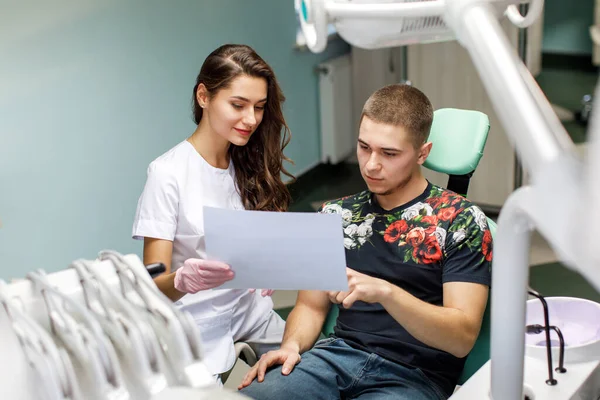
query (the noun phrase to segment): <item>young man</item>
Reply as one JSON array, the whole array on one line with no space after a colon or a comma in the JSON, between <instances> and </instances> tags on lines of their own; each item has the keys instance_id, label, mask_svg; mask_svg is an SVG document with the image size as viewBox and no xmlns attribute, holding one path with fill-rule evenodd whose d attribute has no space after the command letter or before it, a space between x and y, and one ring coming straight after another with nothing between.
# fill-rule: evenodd
<instances>
[{"instance_id":1,"label":"young man","mask_svg":"<svg viewBox=\"0 0 600 400\"><path fill-rule=\"evenodd\" d=\"M391 85L377 91L366 101L360 124L357 153L361 173L368 187L367 191L324 204L320 212L341 214L344 230L349 288L347 292L300 291L296 304L287 321L281 349L264 354L239 387L245 395L257 399L444 399L450 396L479 332L490 286L491 237L485 216L480 209L461 196L431 184L421 174L421 166L429 154L433 144L426 142L433 119L432 105L424 94L415 88L407 85ZM340 306L334 337L319 341L313 348L332 302Z\"/></svg>"}]
</instances>

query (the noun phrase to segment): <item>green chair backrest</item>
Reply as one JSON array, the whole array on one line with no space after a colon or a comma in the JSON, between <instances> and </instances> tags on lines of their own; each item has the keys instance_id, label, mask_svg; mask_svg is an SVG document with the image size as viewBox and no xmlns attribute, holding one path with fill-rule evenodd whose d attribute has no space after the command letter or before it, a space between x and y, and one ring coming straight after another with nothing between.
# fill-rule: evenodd
<instances>
[{"instance_id":1,"label":"green chair backrest","mask_svg":"<svg viewBox=\"0 0 600 400\"><path fill-rule=\"evenodd\" d=\"M488 118L486 114L476 111L446 108L434 111L434 118L428 141L433 143L432 151L424 164L425 168L450 175L448 188L462 195L466 195L452 186L453 178L457 177L466 176L467 183L471 174L476 168L482 156L490 127ZM488 301L480 333L476 342L466 361L463 372L458 383L462 384L484 364L489 358L490 322L490 305ZM339 311L337 306L332 306L323 326L322 333L326 337L333 333ZM493 237L497 226L492 220L487 219Z\"/></svg>"},{"instance_id":2,"label":"green chair backrest","mask_svg":"<svg viewBox=\"0 0 600 400\"><path fill-rule=\"evenodd\" d=\"M445 108L434 111L434 117L428 140L433 143L430 154L424 164L427 169L450 175L464 175L474 171L482 157L490 126L488 116L478 111Z\"/></svg>"}]
</instances>

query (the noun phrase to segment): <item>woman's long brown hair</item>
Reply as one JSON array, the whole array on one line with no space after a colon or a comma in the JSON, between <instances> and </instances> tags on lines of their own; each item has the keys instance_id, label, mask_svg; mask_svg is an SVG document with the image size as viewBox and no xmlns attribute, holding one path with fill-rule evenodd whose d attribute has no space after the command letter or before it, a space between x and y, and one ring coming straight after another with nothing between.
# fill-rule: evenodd
<instances>
[{"instance_id":1,"label":"woman's long brown hair","mask_svg":"<svg viewBox=\"0 0 600 400\"><path fill-rule=\"evenodd\" d=\"M204 84L210 97L214 96L220 90L228 87L235 78L241 75L264 78L267 83L267 100L262 121L245 146L230 145L229 152L234 165L237 187L246 210L286 211L292 198L281 178L281 174L294 178L283 166L283 161L292 161L282 153L292 136L283 116L282 107L285 97L270 66L249 46L228 44L218 48L209 55L202 66L193 90L193 108L194 120L198 125L202 117L203 110L198 103L196 93L199 84Z\"/></svg>"}]
</instances>

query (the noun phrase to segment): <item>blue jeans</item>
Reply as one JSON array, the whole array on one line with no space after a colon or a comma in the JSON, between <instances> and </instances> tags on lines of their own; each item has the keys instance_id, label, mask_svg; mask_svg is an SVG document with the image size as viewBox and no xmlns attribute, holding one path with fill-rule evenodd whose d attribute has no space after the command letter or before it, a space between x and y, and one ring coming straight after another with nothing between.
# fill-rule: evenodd
<instances>
[{"instance_id":1,"label":"blue jeans","mask_svg":"<svg viewBox=\"0 0 600 400\"><path fill-rule=\"evenodd\" d=\"M281 365L270 370L261 384L255 381L249 386L241 390L241 393L253 399L262 400L298 399L325 400L355 399L366 400L376 399L415 400L434 400L447 399L447 396L418 369L412 369L390 361L375 354L352 348L341 339L329 338L317 342L313 349L303 354L301 361L288 376L281 375Z\"/></svg>"}]
</instances>

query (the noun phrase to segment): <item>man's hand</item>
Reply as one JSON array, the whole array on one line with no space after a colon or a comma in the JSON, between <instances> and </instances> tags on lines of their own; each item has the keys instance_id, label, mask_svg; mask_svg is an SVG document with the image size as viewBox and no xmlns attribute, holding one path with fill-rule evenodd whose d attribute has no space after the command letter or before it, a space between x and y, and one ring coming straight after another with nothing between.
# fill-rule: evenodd
<instances>
[{"instance_id":1,"label":"man's hand","mask_svg":"<svg viewBox=\"0 0 600 400\"><path fill-rule=\"evenodd\" d=\"M391 293L391 288L389 282L363 274L349 268L346 269L348 280L349 289L347 292L339 291L333 291L327 292L331 301L336 304L342 304L345 309L349 308L357 301L362 301L368 303L381 303L383 299Z\"/></svg>"},{"instance_id":2,"label":"man's hand","mask_svg":"<svg viewBox=\"0 0 600 400\"><path fill-rule=\"evenodd\" d=\"M266 371L270 366L283 364L282 371L282 375L288 375L300 361L301 357L297 349L286 347L276 350L270 351L262 355L258 362L257 362L245 376L242 382L238 387L239 390L250 385L256 377L258 382L263 382Z\"/></svg>"}]
</instances>

